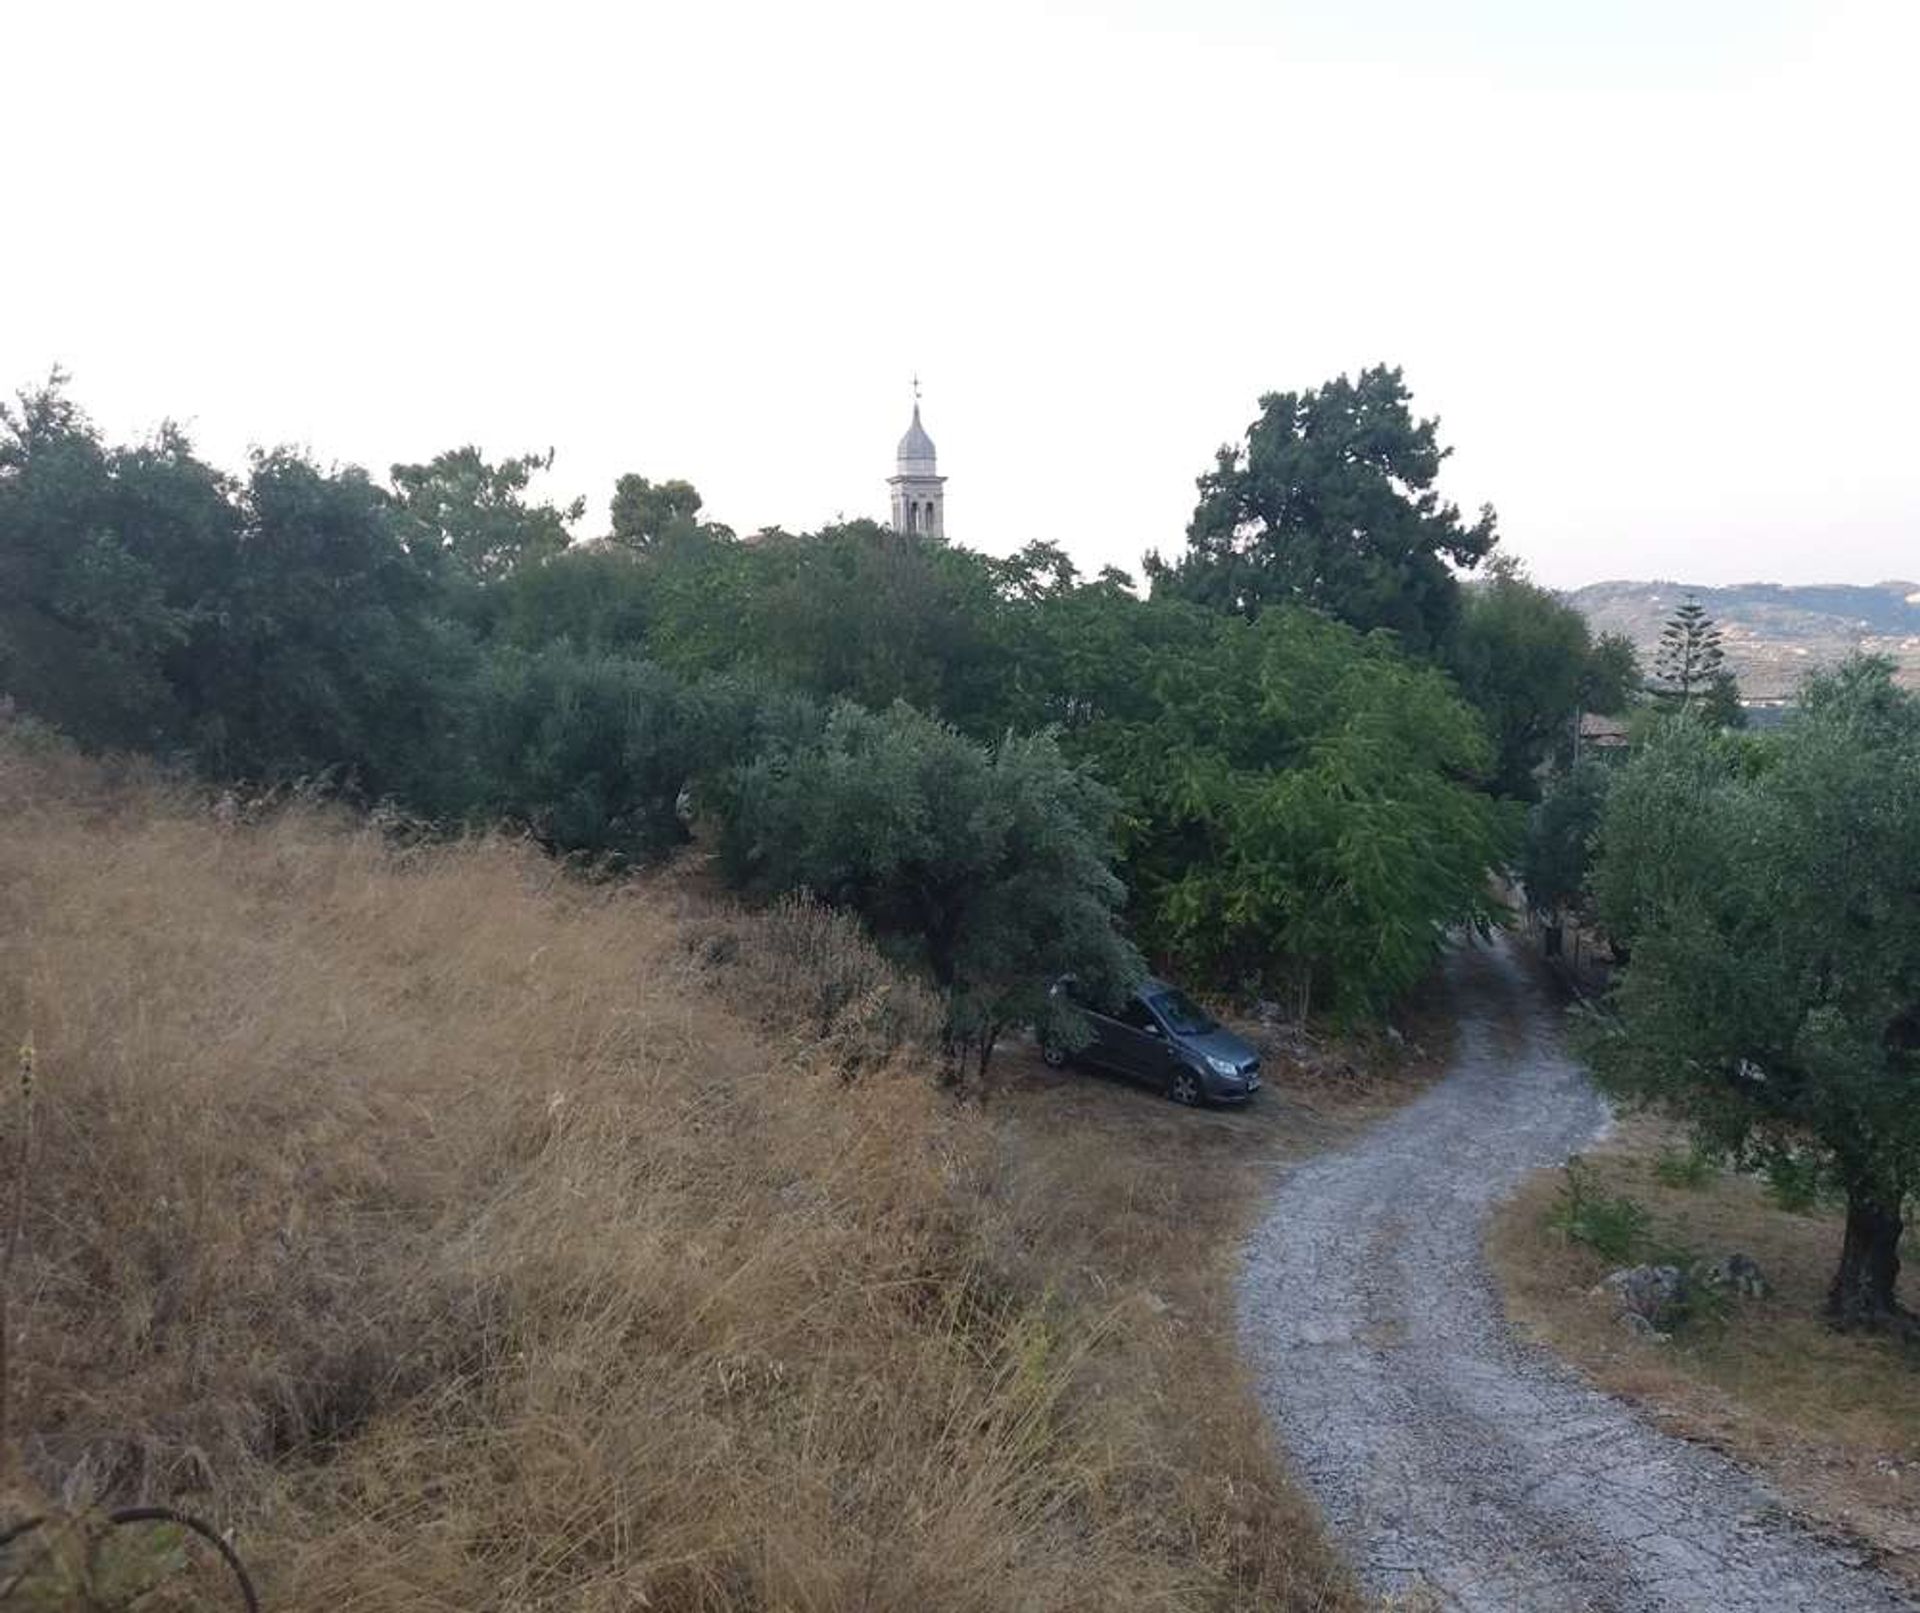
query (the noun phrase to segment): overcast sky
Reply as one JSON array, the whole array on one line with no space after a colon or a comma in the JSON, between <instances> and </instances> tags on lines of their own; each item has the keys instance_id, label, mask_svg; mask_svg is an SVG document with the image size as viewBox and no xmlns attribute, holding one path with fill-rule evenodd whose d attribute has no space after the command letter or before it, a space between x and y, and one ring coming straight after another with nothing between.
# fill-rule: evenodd
<instances>
[{"instance_id":1,"label":"overcast sky","mask_svg":"<svg viewBox=\"0 0 1920 1613\"><path fill-rule=\"evenodd\" d=\"M5 8L0 90L11 138L0 270L0 388L23 387L58 362L110 434L183 419L212 458L237 466L249 444L291 442L377 470L471 440L496 454L557 447L551 492L588 495L594 533L620 471L693 479L714 516L743 530L886 512L885 480L919 370L956 540L997 552L1047 537L1092 567L1178 546L1211 450L1244 432L1262 392L1306 386L1379 360L1403 365L1420 410L1441 416L1450 496L1498 507L1505 545L1556 586L1615 576L1862 581L1920 574L1920 110L1917 0L1301 0L1136 0L1130 4L475 4L15 4Z\"/></svg>"}]
</instances>

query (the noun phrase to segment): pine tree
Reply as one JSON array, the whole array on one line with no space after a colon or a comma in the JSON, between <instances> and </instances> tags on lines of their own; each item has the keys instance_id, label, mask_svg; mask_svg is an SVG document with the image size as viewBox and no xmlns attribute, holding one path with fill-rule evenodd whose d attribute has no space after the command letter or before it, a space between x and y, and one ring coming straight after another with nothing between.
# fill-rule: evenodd
<instances>
[{"instance_id":1,"label":"pine tree","mask_svg":"<svg viewBox=\"0 0 1920 1613\"><path fill-rule=\"evenodd\" d=\"M1683 708L1691 707L1696 698L1706 695L1718 681L1726 677L1722 636L1716 624L1696 598L1690 595L1664 626L1654 662L1655 693Z\"/></svg>"}]
</instances>

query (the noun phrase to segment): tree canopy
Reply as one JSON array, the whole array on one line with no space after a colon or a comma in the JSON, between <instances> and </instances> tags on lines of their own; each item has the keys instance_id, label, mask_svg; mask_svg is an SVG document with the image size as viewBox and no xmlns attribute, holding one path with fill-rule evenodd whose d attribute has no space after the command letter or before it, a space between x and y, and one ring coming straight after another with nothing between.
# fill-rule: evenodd
<instances>
[{"instance_id":1,"label":"tree canopy","mask_svg":"<svg viewBox=\"0 0 1920 1613\"><path fill-rule=\"evenodd\" d=\"M1776 737L1750 742L1680 719L1663 724L1618 777L1601 830L1597 882L1602 920L1633 952L1590 1049L1597 1073L1617 1091L1683 1115L1708 1145L1753 1163L1791 1156L1815 1162L1847 1197L1847 1228L1828 1308L1841 1323L1879 1325L1901 1320L1895 1290L1906 1201L1920 1184L1920 700L1894 687L1887 663L1861 660L1806 685L1803 714Z\"/></svg>"},{"instance_id":2,"label":"tree canopy","mask_svg":"<svg viewBox=\"0 0 1920 1613\"><path fill-rule=\"evenodd\" d=\"M1252 617L1275 605L1310 606L1361 630L1392 629L1414 651L1426 651L1445 640L1459 607L1453 567L1470 570L1494 550L1496 519L1489 506L1470 524L1434 488L1448 449L1439 446L1437 419L1416 420L1401 370L1380 365L1305 391L1267 394L1243 444L1220 447L1214 468L1199 479L1200 499L1189 527L1187 552L1171 563L1151 554L1145 563L1155 590Z\"/></svg>"},{"instance_id":3,"label":"tree canopy","mask_svg":"<svg viewBox=\"0 0 1920 1613\"><path fill-rule=\"evenodd\" d=\"M1067 762L1051 738L1009 736L988 747L899 703L878 713L842 701L817 736L766 750L741 765L721 789L722 859L735 880L768 893L802 888L863 914L878 935L920 960L947 999L949 1043L983 1070L1006 1027L1042 1016L1049 981L1064 973L1121 985L1140 972L1138 955L1113 927L1125 890L1110 869L1116 798L1088 772Z\"/></svg>"},{"instance_id":4,"label":"tree canopy","mask_svg":"<svg viewBox=\"0 0 1920 1613\"><path fill-rule=\"evenodd\" d=\"M1466 695L1485 717L1495 747L1491 776L1498 792L1521 799L1537 796L1536 772L1553 756L1569 747L1573 726L1582 710L1609 713L1621 711L1632 694L1634 661L1631 643L1619 638L1594 642L1585 618L1558 596L1526 579L1517 566L1496 560L1485 578L1464 589L1461 612L1446 648L1445 661Z\"/></svg>"},{"instance_id":5,"label":"tree canopy","mask_svg":"<svg viewBox=\"0 0 1920 1613\"><path fill-rule=\"evenodd\" d=\"M538 496L551 453L492 462L468 445L375 477L285 449L257 453L239 475L215 471L172 426L137 445L109 446L55 380L0 415L0 690L90 745L148 747L235 781L311 780L445 828L505 822L606 869L662 855L701 831L726 849L722 870L757 895L805 886L855 911L947 992L953 1045L979 1060L1054 972L1117 982L1145 950L1200 990L1279 990L1294 1004L1356 1015L1381 1010L1432 960L1450 925L1491 920L1487 878L1515 844L1517 813L1494 797L1519 790L1573 704L1611 674L1563 606L1506 570L1463 605L1452 568L1473 566L1493 545L1491 515L1470 527L1432 491L1443 453L1433 421L1415 421L1397 370L1266 399L1262 420L1205 482L1192 551L1142 599L1117 569L1086 577L1049 542L999 558L861 521L737 539L680 479L619 478L606 539L569 541L581 508Z\"/></svg>"}]
</instances>

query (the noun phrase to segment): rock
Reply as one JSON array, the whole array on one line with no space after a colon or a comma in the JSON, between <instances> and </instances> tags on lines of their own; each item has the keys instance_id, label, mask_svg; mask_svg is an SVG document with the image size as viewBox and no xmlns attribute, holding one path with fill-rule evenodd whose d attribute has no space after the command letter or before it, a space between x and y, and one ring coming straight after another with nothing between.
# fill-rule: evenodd
<instances>
[{"instance_id":1,"label":"rock","mask_svg":"<svg viewBox=\"0 0 1920 1613\"><path fill-rule=\"evenodd\" d=\"M1651 1342L1659 1343L1670 1341L1671 1335L1660 1331L1644 1316L1629 1309L1619 1313L1616 1320L1627 1332Z\"/></svg>"},{"instance_id":2,"label":"rock","mask_svg":"<svg viewBox=\"0 0 1920 1613\"><path fill-rule=\"evenodd\" d=\"M1772 1291L1757 1262L1744 1254L1735 1252L1711 1262L1704 1262L1694 1268L1693 1276L1703 1287L1748 1298L1764 1298Z\"/></svg>"},{"instance_id":3,"label":"rock","mask_svg":"<svg viewBox=\"0 0 1920 1613\"><path fill-rule=\"evenodd\" d=\"M1623 1324L1632 1327L1625 1319L1632 1316L1644 1322L1649 1333L1677 1320L1689 1295L1689 1282L1686 1274L1677 1267L1669 1265L1643 1265L1614 1271L1604 1279L1602 1287L1614 1295Z\"/></svg>"}]
</instances>

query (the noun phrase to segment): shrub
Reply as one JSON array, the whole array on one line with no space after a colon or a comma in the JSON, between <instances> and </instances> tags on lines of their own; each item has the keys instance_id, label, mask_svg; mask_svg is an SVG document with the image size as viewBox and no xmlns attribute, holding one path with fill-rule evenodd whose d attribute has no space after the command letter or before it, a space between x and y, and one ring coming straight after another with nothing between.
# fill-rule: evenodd
<instances>
[{"instance_id":1,"label":"shrub","mask_svg":"<svg viewBox=\"0 0 1920 1613\"><path fill-rule=\"evenodd\" d=\"M1812 1214L1831 1198L1831 1186L1817 1159L1806 1152L1783 1150L1769 1155L1760 1169L1768 1195L1778 1207L1791 1213Z\"/></svg>"},{"instance_id":2,"label":"shrub","mask_svg":"<svg viewBox=\"0 0 1920 1613\"><path fill-rule=\"evenodd\" d=\"M645 860L688 838L680 801L695 773L709 761L708 729L692 696L676 678L648 662L560 645L533 655L504 651L486 671L477 708L476 753L478 806L482 816L523 823L551 849L627 860Z\"/></svg>"},{"instance_id":3,"label":"shrub","mask_svg":"<svg viewBox=\"0 0 1920 1613\"><path fill-rule=\"evenodd\" d=\"M901 971L879 951L855 915L827 907L804 890L786 895L758 913L724 915L691 930L688 943L736 1002L764 1025L823 1055L847 1077L885 1064L903 1054L932 1051L943 1023L940 1002L922 983Z\"/></svg>"},{"instance_id":4,"label":"shrub","mask_svg":"<svg viewBox=\"0 0 1920 1613\"><path fill-rule=\"evenodd\" d=\"M1708 1185L1717 1173L1717 1163L1711 1155L1697 1148L1682 1150L1669 1147L1662 1150L1653 1167L1655 1176L1663 1185L1677 1189L1698 1190Z\"/></svg>"},{"instance_id":5,"label":"shrub","mask_svg":"<svg viewBox=\"0 0 1920 1613\"><path fill-rule=\"evenodd\" d=\"M1051 737L1008 737L989 749L900 703L880 714L844 703L835 707L817 738L770 748L734 771L719 791L722 865L737 884L765 894L810 889L829 903L859 912L882 941L925 969L944 999L946 1044L959 1072L971 1063L983 1074L998 1037L1009 1025L1034 1022L1045 1010L1047 981L1069 971L1100 987L1136 975L1140 959L1114 929L1113 915L1125 893L1109 867L1116 798L1089 773L1066 762Z\"/></svg>"},{"instance_id":6,"label":"shrub","mask_svg":"<svg viewBox=\"0 0 1920 1613\"><path fill-rule=\"evenodd\" d=\"M1595 1188L1580 1157L1569 1159L1560 1195L1548 1218L1549 1225L1574 1242L1586 1245L1608 1262L1617 1265L1632 1262L1643 1246L1650 1229L1650 1217L1644 1206L1627 1195L1609 1195Z\"/></svg>"}]
</instances>

